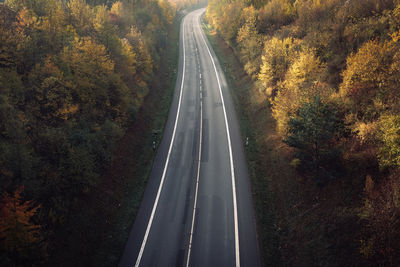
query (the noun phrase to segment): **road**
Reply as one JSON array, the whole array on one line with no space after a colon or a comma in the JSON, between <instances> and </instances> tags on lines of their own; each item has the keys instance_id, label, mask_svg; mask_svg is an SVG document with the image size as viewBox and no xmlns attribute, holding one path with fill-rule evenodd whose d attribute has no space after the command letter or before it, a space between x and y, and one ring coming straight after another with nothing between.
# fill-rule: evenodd
<instances>
[{"instance_id":1,"label":"road","mask_svg":"<svg viewBox=\"0 0 400 267\"><path fill-rule=\"evenodd\" d=\"M163 137L158 150L142 203L120 262L120 266L249 266L260 266L256 235L256 229L250 188L240 130L225 77L216 57L201 28L200 16L206 9L200 9L190 13L183 18L180 31L180 42L179 69L174 97Z\"/></svg>"}]
</instances>

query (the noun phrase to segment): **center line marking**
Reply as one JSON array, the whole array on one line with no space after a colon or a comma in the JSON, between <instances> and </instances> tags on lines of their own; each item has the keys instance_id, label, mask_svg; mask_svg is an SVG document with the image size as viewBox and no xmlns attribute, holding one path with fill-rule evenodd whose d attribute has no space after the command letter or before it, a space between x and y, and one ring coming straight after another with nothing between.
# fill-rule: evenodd
<instances>
[{"instance_id":1,"label":"center line marking","mask_svg":"<svg viewBox=\"0 0 400 267\"><path fill-rule=\"evenodd\" d=\"M219 89L220 96L222 104L225 122L229 152L231 171L231 176L233 196L234 216L235 240L235 255L236 267L240 267L240 253L239 244L238 221L237 206L235 176L232 150L230 134L226 111L225 104L223 96L219 77L214 60L211 53L207 43L204 37L204 34L200 27L200 14L198 20L198 29L199 27L201 37L207 49L209 55L212 62L213 66L216 76ZM201 14L205 12L203 11Z\"/></svg>"},{"instance_id":2,"label":"center line marking","mask_svg":"<svg viewBox=\"0 0 400 267\"><path fill-rule=\"evenodd\" d=\"M196 186L195 191L192 220L190 236L189 243L186 267L189 267L191 252L193 236L195 220L197 204L198 192L199 181L200 173L201 156L202 150L202 126L203 122L202 115L202 99L201 86L200 88L200 119L199 140L199 147L198 160L198 164L196 180Z\"/></svg>"}]
</instances>

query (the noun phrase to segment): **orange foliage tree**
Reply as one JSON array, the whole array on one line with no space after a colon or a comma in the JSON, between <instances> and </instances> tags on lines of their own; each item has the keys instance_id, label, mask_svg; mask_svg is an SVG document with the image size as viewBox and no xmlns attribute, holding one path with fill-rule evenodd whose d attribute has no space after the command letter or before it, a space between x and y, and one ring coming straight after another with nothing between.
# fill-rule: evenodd
<instances>
[{"instance_id":1,"label":"orange foliage tree","mask_svg":"<svg viewBox=\"0 0 400 267\"><path fill-rule=\"evenodd\" d=\"M22 194L24 190L24 186L20 186L11 195L5 192L2 196L2 202L0 212L0 232L1 248L13 258L14 262L24 261L24 259L28 259L33 250L41 240L40 229L40 225L35 224L32 220L41 205L36 205L31 201L24 201Z\"/></svg>"}]
</instances>

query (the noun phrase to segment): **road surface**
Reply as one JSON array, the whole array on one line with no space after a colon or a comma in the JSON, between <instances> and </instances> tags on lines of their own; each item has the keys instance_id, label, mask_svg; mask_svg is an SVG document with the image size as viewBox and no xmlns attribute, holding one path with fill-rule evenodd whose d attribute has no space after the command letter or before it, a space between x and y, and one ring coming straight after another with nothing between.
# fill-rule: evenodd
<instances>
[{"instance_id":1,"label":"road surface","mask_svg":"<svg viewBox=\"0 0 400 267\"><path fill-rule=\"evenodd\" d=\"M179 69L174 98L162 141L159 147L143 200L120 262L120 267L131 266L259 266L259 255L257 246L255 222L250 189L241 136L235 112L224 75L216 57L201 28L200 17L205 9L200 9L187 14L182 21L180 32L180 42Z\"/></svg>"}]
</instances>

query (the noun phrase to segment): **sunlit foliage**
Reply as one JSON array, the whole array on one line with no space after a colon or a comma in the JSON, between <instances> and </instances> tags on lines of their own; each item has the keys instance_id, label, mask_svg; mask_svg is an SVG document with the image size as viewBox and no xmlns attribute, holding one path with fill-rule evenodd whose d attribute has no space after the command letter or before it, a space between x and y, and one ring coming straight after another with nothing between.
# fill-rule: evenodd
<instances>
[{"instance_id":1,"label":"sunlit foliage","mask_svg":"<svg viewBox=\"0 0 400 267\"><path fill-rule=\"evenodd\" d=\"M12 235L5 227L12 222L9 210L6 217L1 216L1 245L10 253L0 259L22 265L27 265L28 256L20 257L23 262L16 261L17 247L29 252L28 246L36 242L35 236L40 236L41 248L44 252L37 253L37 262L44 262L47 258L46 248L51 252L57 241L55 236L64 227L79 199L88 194L99 184L101 176L110 165L112 153L118 140L123 136L128 126L134 122L136 115L149 91L149 86L165 48L168 31L175 18L176 9L166 1L160 0L131 1L37 0L8 0L0 5L0 185L6 203L3 212L13 200L19 223ZM38 224L44 227L32 227Z\"/></svg>"},{"instance_id":2,"label":"sunlit foliage","mask_svg":"<svg viewBox=\"0 0 400 267\"><path fill-rule=\"evenodd\" d=\"M361 241L356 245L350 242L349 246L358 247L349 265L399 265L398 245L391 236L396 236L391 229L399 226L398 210L399 145L400 83L400 2L396 0L370 0L360 1L338 0L309 0L225 1L211 0L206 13L207 20L221 35L240 59L244 69L256 82L258 93L262 93L271 108L278 134L289 146L296 147L292 162L301 177L311 176L318 177L317 181L327 181L334 176L353 181L345 187L351 192L360 190L359 184L363 184L367 175L368 184L376 184L376 188L365 197L364 215L348 213L361 218L363 227L358 234ZM325 132L322 136L328 136L331 148L344 154L342 163L347 167L338 175L330 166L335 167L339 158L327 158L321 170L316 156L305 144L305 136ZM326 265L337 253L329 249L320 249L330 257L318 255L310 257L306 255L286 254L287 264L312 265ZM335 117L344 121L347 131L345 141L330 136L340 130L323 123L329 121L335 123ZM353 203L347 206L355 210L361 208ZM292 236L293 240L304 241L301 237ZM315 102L315 96L320 96L320 101ZM327 112L317 113L322 108ZM362 197L354 195L355 200ZM306 263L301 260L311 260ZM287 186L276 182L280 186Z\"/></svg>"},{"instance_id":3,"label":"sunlit foliage","mask_svg":"<svg viewBox=\"0 0 400 267\"><path fill-rule=\"evenodd\" d=\"M310 101L314 96L319 95L323 98L326 99L332 91L324 82L324 74L325 67L315 55L312 51L305 51L300 53L288 70L285 77L285 80L278 90L276 97L272 100L273 106L272 110L273 115L277 122L278 131L283 134L287 132L287 124L289 120L303 103Z\"/></svg>"}]
</instances>

